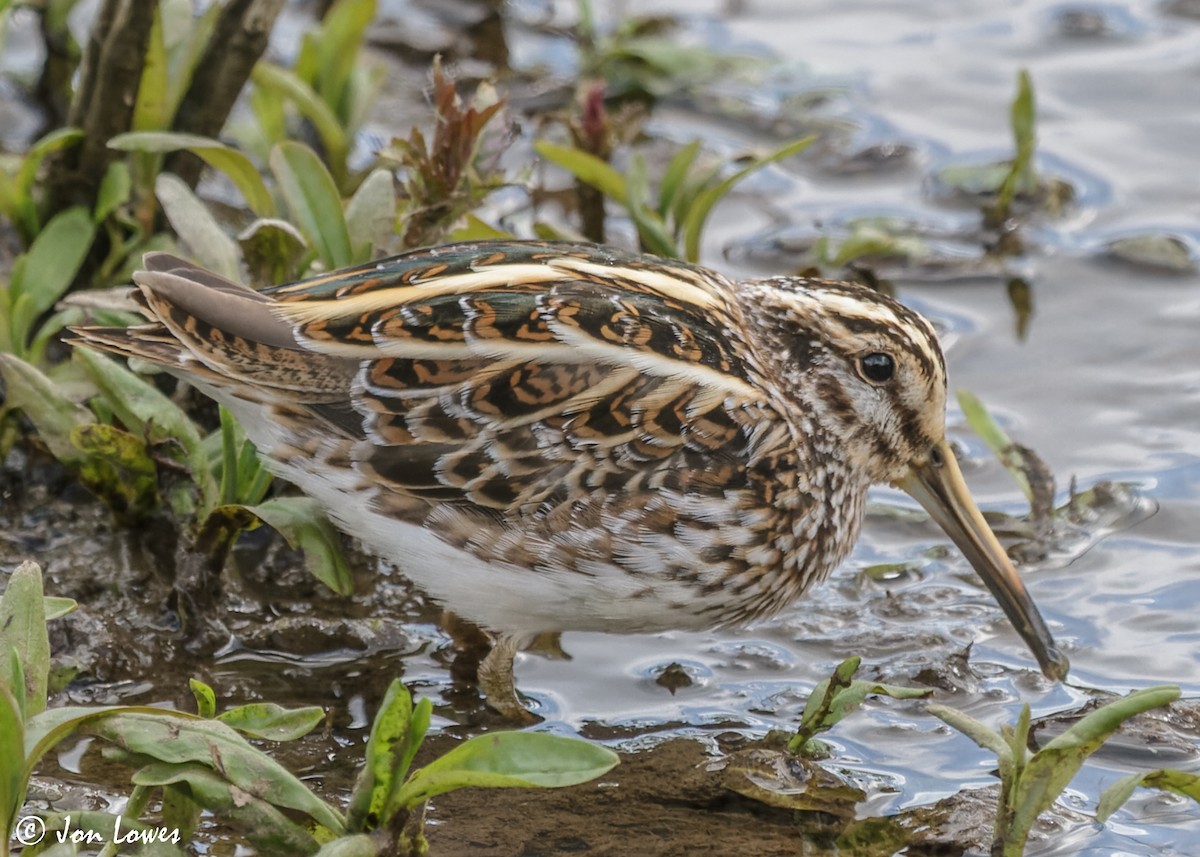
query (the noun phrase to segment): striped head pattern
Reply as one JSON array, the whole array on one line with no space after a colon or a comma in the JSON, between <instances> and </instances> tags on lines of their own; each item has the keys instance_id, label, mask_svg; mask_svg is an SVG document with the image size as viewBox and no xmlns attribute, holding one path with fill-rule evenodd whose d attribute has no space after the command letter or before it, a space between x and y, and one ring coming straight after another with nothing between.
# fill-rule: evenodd
<instances>
[{"instance_id":1,"label":"striped head pattern","mask_svg":"<svg viewBox=\"0 0 1200 857\"><path fill-rule=\"evenodd\" d=\"M742 284L753 298L748 310L752 327L765 342L765 359L771 363L764 375L785 379L777 391L797 413L797 419L837 441L829 453L850 465L850 471L864 473L871 482L901 483L913 462L925 462L943 439L947 384L944 359L934 330L927 320L898 302L862 286L822 280L779 277Z\"/></svg>"}]
</instances>

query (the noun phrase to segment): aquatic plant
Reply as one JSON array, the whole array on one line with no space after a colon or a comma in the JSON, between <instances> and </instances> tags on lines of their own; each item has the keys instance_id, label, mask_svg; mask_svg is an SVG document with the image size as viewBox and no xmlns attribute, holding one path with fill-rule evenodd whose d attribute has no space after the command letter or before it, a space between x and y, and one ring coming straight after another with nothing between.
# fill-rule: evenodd
<instances>
[{"instance_id":1,"label":"aquatic plant","mask_svg":"<svg viewBox=\"0 0 1200 857\"><path fill-rule=\"evenodd\" d=\"M121 843L153 843L161 855L183 855L203 811L210 811L262 853L345 855L414 855L426 853L423 806L432 797L462 788L557 787L580 784L608 772L619 760L614 752L585 741L542 733L500 732L474 737L414 771L411 765L429 727L432 705L426 698L414 705L402 683L393 681L373 723L364 765L345 812L326 802L246 737L282 742L303 736L325 718L320 708L287 709L268 703L251 703L216 714L215 692L201 681L190 681L199 714L142 706L89 706L47 707L51 649L45 623L75 608L69 599L44 599L40 567L27 561L14 572L0 601L0 839L0 857L8 857L13 840L35 848L57 841L104 845L103 854L112 854ZM121 812L79 811L22 812L31 776L51 749L77 736L100 739L107 758L133 768L133 789ZM153 797L160 796L159 819L147 820L147 811Z\"/></svg>"},{"instance_id":2,"label":"aquatic plant","mask_svg":"<svg viewBox=\"0 0 1200 857\"><path fill-rule=\"evenodd\" d=\"M1180 689L1174 686L1159 686L1136 691L1096 709L1035 752L1029 750L1030 708L1025 704L1015 725L1003 725L998 732L977 720L944 705L927 704L928 711L997 756L1001 784L993 834L992 857L1020 857L1033 825L1039 814L1049 808L1070 782L1088 757L1094 752L1127 720L1150 709L1165 706L1179 697ZM1131 779L1109 793L1109 801L1103 806L1109 813L1127 797L1137 783ZM1172 782L1171 777L1155 772L1145 775L1152 782Z\"/></svg>"},{"instance_id":3,"label":"aquatic plant","mask_svg":"<svg viewBox=\"0 0 1200 857\"><path fill-rule=\"evenodd\" d=\"M817 683L809 697L796 732L787 737L782 749L777 746L782 736L772 733L763 743L731 754L721 763L721 782L725 788L770 806L807 811L817 811L845 818L853 818L855 805L867 797L864 792L818 761L829 756L829 747L815 736L830 729L860 706L868 696L877 695L900 699L924 698L930 695L931 689L899 686L853 678L861 664L861 658L853 656L840 663L829 677Z\"/></svg>"},{"instance_id":4,"label":"aquatic plant","mask_svg":"<svg viewBox=\"0 0 1200 857\"><path fill-rule=\"evenodd\" d=\"M22 409L51 453L77 474L81 482L111 507L120 521L139 525L168 511L185 531L175 586L185 597L184 624L199 618L188 613L214 606L217 578L236 536L265 523L280 532L291 545L303 548L306 566L319 580L344 595L353 587L341 550L341 541L313 500L294 496L264 500L270 478L238 426L226 415L219 429L205 438L192 418L150 382L116 362L81 349L74 356L79 369L95 391L89 409L75 403L64 388L32 366L10 355L0 354L0 375L7 389L7 406Z\"/></svg>"},{"instance_id":5,"label":"aquatic plant","mask_svg":"<svg viewBox=\"0 0 1200 857\"><path fill-rule=\"evenodd\" d=\"M402 248L407 249L438 243L446 239L449 231L479 206L489 194L506 183L497 161L498 152L486 152L487 133L505 108L505 103L490 85L481 86L470 100L465 100L458 95L453 80L445 74L439 61L435 60L432 71L433 131L428 135L415 126L406 139L397 138L379 154L381 162L399 170L402 174L403 206L396 229ZM469 237L459 233L455 238ZM497 237L492 235L471 237Z\"/></svg>"},{"instance_id":6,"label":"aquatic plant","mask_svg":"<svg viewBox=\"0 0 1200 857\"><path fill-rule=\"evenodd\" d=\"M347 842L326 844L321 855L424 855L428 847L423 831L425 802L437 795L469 787L492 788L548 788L578 785L605 774L620 761L611 750L582 740L535 732L496 732L472 737L423 767L411 770L412 763L429 727L432 705L428 699L420 699L414 707L408 690L396 679L390 686L376 716L366 750L366 761L351 795L346 817Z\"/></svg>"},{"instance_id":7,"label":"aquatic plant","mask_svg":"<svg viewBox=\"0 0 1200 857\"><path fill-rule=\"evenodd\" d=\"M233 133L251 151L265 159L268 152L281 142L303 136L289 108L304 119L319 138L322 156L340 192L351 193L365 173L355 174L348 163L354 137L364 120L384 81L386 69L364 57L365 32L376 13L377 0L339 0L330 4L320 23L304 32L293 67L288 70L270 61L259 62L252 73L248 101L254 121L235 123Z\"/></svg>"},{"instance_id":8,"label":"aquatic plant","mask_svg":"<svg viewBox=\"0 0 1200 857\"><path fill-rule=\"evenodd\" d=\"M538 154L566 170L578 179L600 190L610 199L624 208L637 229L641 250L665 257L698 262L703 231L713 208L742 180L769 165L802 152L815 139L810 136L788 142L765 154L753 158L729 173L730 164L716 163L704 168L699 167L700 141L694 141L676 152L663 173L655 199L651 191L645 159L638 154L632 155L627 171L622 173L601 158L579 147L564 146L543 140L534 145Z\"/></svg>"},{"instance_id":9,"label":"aquatic plant","mask_svg":"<svg viewBox=\"0 0 1200 857\"><path fill-rule=\"evenodd\" d=\"M28 249L14 261L7 283L0 285L0 353L9 353L35 363L41 363L48 345L65 325L78 320L82 313L76 310L47 316L74 280L91 246L95 230L95 222L91 213L80 205L55 215L34 237Z\"/></svg>"}]
</instances>

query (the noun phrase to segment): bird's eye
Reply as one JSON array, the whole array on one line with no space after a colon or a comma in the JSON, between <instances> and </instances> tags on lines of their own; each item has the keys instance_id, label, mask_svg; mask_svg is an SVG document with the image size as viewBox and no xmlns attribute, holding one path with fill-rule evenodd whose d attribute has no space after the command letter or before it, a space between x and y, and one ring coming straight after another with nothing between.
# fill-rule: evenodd
<instances>
[{"instance_id":1,"label":"bird's eye","mask_svg":"<svg viewBox=\"0 0 1200 857\"><path fill-rule=\"evenodd\" d=\"M874 352L859 358L859 367L862 377L872 383L881 384L891 380L895 371L895 364L893 359L890 355L880 352Z\"/></svg>"}]
</instances>

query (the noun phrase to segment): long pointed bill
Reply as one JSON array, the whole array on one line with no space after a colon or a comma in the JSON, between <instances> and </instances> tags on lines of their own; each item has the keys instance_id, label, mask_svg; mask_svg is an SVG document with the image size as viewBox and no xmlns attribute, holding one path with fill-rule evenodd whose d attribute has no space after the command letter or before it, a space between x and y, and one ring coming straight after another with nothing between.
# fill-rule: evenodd
<instances>
[{"instance_id":1,"label":"long pointed bill","mask_svg":"<svg viewBox=\"0 0 1200 857\"><path fill-rule=\"evenodd\" d=\"M925 464L912 466L907 476L898 486L915 498L958 546L995 597L1014 627L1033 653L1046 676L1058 680L1065 678L1069 668L1068 659L1057 647L1036 606L1000 544L969 494L952 450L944 440L935 449L935 456ZM933 458L941 459L940 466L933 463Z\"/></svg>"}]
</instances>

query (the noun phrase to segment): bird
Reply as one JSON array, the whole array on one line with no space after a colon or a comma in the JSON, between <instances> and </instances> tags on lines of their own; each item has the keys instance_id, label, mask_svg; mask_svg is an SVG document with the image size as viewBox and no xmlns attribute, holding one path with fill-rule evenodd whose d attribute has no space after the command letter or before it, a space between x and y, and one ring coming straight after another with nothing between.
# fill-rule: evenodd
<instances>
[{"instance_id":1,"label":"bird","mask_svg":"<svg viewBox=\"0 0 1200 857\"><path fill-rule=\"evenodd\" d=\"M863 285L797 275L735 280L705 267L600 245L512 239L427 247L257 291L167 252L148 253L133 277L133 297L146 322L126 327L74 327L74 343L156 364L229 408L273 472L316 499L337 526L395 565L423 592L492 635L494 646L479 666L479 685L490 707L515 720L531 718L515 689L514 657L534 636L549 632L651 633L741 626L779 613L840 564L858 539L868 488L883 482L914 497L968 558L1048 677L1062 680L1070 667L1013 565L972 499L945 433L947 367L933 326L916 311Z\"/></svg>"}]
</instances>

